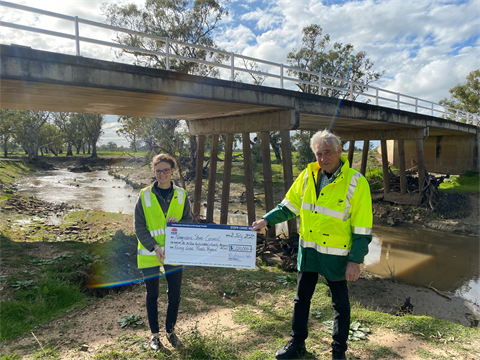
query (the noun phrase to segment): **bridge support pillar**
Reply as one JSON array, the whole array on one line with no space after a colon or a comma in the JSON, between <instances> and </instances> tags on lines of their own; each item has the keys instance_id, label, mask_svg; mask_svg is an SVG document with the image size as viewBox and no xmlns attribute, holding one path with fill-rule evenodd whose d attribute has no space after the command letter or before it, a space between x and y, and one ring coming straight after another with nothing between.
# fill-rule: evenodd
<instances>
[{"instance_id":1,"label":"bridge support pillar","mask_svg":"<svg viewBox=\"0 0 480 360\"><path fill-rule=\"evenodd\" d=\"M365 176L368 157L369 147L370 144L369 140L364 140L364 142L362 154L362 159L360 172Z\"/></svg>"},{"instance_id":2,"label":"bridge support pillar","mask_svg":"<svg viewBox=\"0 0 480 360\"><path fill-rule=\"evenodd\" d=\"M349 142L348 159L351 168L353 165L353 160L355 145L355 141L351 140Z\"/></svg>"},{"instance_id":3,"label":"bridge support pillar","mask_svg":"<svg viewBox=\"0 0 480 360\"><path fill-rule=\"evenodd\" d=\"M398 141L399 165L400 173L400 192L402 195L407 193L406 192L407 188L406 183L406 179L405 158L405 150L404 141L403 139Z\"/></svg>"},{"instance_id":4,"label":"bridge support pillar","mask_svg":"<svg viewBox=\"0 0 480 360\"><path fill-rule=\"evenodd\" d=\"M205 147L205 135L199 135L197 139L197 151L196 162L195 181L194 200L193 209L193 213L198 216L200 215L200 208L202 188L203 174L204 149Z\"/></svg>"},{"instance_id":5,"label":"bridge support pillar","mask_svg":"<svg viewBox=\"0 0 480 360\"><path fill-rule=\"evenodd\" d=\"M215 133L212 137L211 154L210 158L209 177L208 187L207 204L206 223L213 223L214 208L215 198L214 200L215 192L217 165L219 136L219 135Z\"/></svg>"},{"instance_id":6,"label":"bridge support pillar","mask_svg":"<svg viewBox=\"0 0 480 360\"><path fill-rule=\"evenodd\" d=\"M250 137L248 132L244 132L246 133L242 133L243 148L244 162L244 171L246 191L247 212L248 220L249 226L256 220L255 211L254 197L253 178L253 171L251 151L250 144Z\"/></svg>"},{"instance_id":7,"label":"bridge support pillar","mask_svg":"<svg viewBox=\"0 0 480 360\"><path fill-rule=\"evenodd\" d=\"M226 134L225 153L224 168L223 179L222 196L221 207L220 224L227 224L228 212L229 196L230 188L231 172L233 153L233 134Z\"/></svg>"},{"instance_id":8,"label":"bridge support pillar","mask_svg":"<svg viewBox=\"0 0 480 360\"><path fill-rule=\"evenodd\" d=\"M271 165L269 135L269 131L262 131L261 134L262 161L263 165L263 173L264 181L265 197L266 213L274 208L273 190L272 172ZM273 228L268 229L268 238L275 238L276 234L275 227L271 227Z\"/></svg>"},{"instance_id":9,"label":"bridge support pillar","mask_svg":"<svg viewBox=\"0 0 480 360\"><path fill-rule=\"evenodd\" d=\"M291 149L290 132L286 130L281 132L281 144L283 165L284 185L286 194L293 183L293 173L292 156ZM290 236L297 232L297 225L296 218L295 218L288 221L288 231Z\"/></svg>"},{"instance_id":10,"label":"bridge support pillar","mask_svg":"<svg viewBox=\"0 0 480 360\"><path fill-rule=\"evenodd\" d=\"M388 167L388 162L387 145L387 141L385 140L381 140L381 145L382 165L383 176L384 190L384 194L386 194L390 192L390 181Z\"/></svg>"},{"instance_id":11,"label":"bridge support pillar","mask_svg":"<svg viewBox=\"0 0 480 360\"><path fill-rule=\"evenodd\" d=\"M416 142L417 153L418 167L418 171L419 191L423 190L425 179L425 170L424 159L423 140L421 139L417 139Z\"/></svg>"}]
</instances>

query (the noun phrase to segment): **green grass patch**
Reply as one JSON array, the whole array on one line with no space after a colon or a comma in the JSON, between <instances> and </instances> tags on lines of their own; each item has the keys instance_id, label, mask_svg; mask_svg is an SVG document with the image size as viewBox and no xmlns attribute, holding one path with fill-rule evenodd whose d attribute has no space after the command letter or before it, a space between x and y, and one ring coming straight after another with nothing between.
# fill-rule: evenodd
<instances>
[{"instance_id":1,"label":"green grass patch","mask_svg":"<svg viewBox=\"0 0 480 360\"><path fill-rule=\"evenodd\" d=\"M459 176L451 176L450 179L445 179L443 183L439 185L440 191L447 193L471 193L480 192L480 178L479 173L469 171L463 175Z\"/></svg>"}]
</instances>

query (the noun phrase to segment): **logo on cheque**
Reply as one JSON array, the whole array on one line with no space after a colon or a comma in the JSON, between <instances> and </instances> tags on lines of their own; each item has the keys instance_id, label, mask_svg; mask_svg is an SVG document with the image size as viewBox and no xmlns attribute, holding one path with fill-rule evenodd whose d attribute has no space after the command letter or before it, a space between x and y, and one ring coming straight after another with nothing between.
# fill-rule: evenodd
<instances>
[{"instance_id":1,"label":"logo on cheque","mask_svg":"<svg viewBox=\"0 0 480 360\"><path fill-rule=\"evenodd\" d=\"M171 230L171 234L176 235L178 230L176 229L178 228L174 228Z\"/></svg>"}]
</instances>

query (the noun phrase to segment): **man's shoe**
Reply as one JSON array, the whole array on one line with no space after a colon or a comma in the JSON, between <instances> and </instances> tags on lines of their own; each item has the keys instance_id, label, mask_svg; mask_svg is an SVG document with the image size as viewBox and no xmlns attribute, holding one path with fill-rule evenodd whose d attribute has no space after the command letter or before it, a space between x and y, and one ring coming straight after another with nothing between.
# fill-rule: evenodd
<instances>
[{"instance_id":1,"label":"man's shoe","mask_svg":"<svg viewBox=\"0 0 480 360\"><path fill-rule=\"evenodd\" d=\"M155 336L151 338L149 345L150 349L155 350L153 351L158 351L164 348L159 339L157 336Z\"/></svg>"},{"instance_id":2,"label":"man's shoe","mask_svg":"<svg viewBox=\"0 0 480 360\"><path fill-rule=\"evenodd\" d=\"M181 342L176 335L175 332L170 332L172 333L167 333L167 335L166 335L168 340L172 346L172 347L177 348L181 346Z\"/></svg>"},{"instance_id":3,"label":"man's shoe","mask_svg":"<svg viewBox=\"0 0 480 360\"><path fill-rule=\"evenodd\" d=\"M276 359L292 359L299 356L303 355L306 351L305 343L301 343L295 342L293 338L291 338L283 348L278 350L275 355Z\"/></svg>"},{"instance_id":4,"label":"man's shoe","mask_svg":"<svg viewBox=\"0 0 480 360\"><path fill-rule=\"evenodd\" d=\"M332 353L332 360L346 360L346 356L345 351L337 351L333 350Z\"/></svg>"}]
</instances>

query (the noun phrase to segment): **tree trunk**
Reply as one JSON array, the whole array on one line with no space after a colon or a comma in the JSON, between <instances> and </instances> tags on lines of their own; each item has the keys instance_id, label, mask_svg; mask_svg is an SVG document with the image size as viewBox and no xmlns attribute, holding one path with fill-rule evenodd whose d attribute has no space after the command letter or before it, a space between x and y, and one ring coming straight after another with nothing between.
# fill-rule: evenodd
<instances>
[{"instance_id":1,"label":"tree trunk","mask_svg":"<svg viewBox=\"0 0 480 360\"><path fill-rule=\"evenodd\" d=\"M92 153L91 157L93 158L97 158L98 157L97 152L97 144L96 144L97 142L95 138L92 142Z\"/></svg>"},{"instance_id":2,"label":"tree trunk","mask_svg":"<svg viewBox=\"0 0 480 360\"><path fill-rule=\"evenodd\" d=\"M67 155L65 156L73 156L72 148L72 144L68 143L67 146Z\"/></svg>"},{"instance_id":3,"label":"tree trunk","mask_svg":"<svg viewBox=\"0 0 480 360\"><path fill-rule=\"evenodd\" d=\"M277 163L281 163L282 161L280 149L274 141L270 141L270 144L274 152L277 162Z\"/></svg>"},{"instance_id":4,"label":"tree trunk","mask_svg":"<svg viewBox=\"0 0 480 360\"><path fill-rule=\"evenodd\" d=\"M7 147L8 139L5 139L4 142L4 157L7 158L8 156L8 151Z\"/></svg>"}]
</instances>

